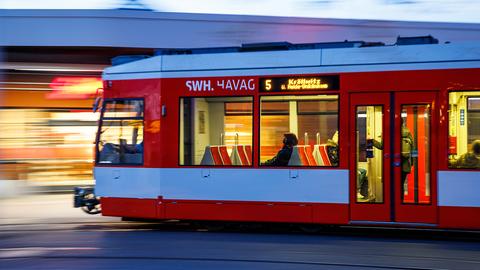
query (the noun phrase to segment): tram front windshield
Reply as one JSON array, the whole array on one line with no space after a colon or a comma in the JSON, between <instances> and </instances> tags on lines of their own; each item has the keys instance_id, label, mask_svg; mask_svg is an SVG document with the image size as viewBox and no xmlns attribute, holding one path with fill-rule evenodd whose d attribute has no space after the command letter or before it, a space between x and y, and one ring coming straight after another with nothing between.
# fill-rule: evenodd
<instances>
[{"instance_id":1,"label":"tram front windshield","mask_svg":"<svg viewBox=\"0 0 480 270\"><path fill-rule=\"evenodd\" d=\"M136 165L143 164L143 119L144 109L143 100L133 99L135 100L109 100L105 101L103 108L99 138L97 144L97 164L131 164Z\"/></svg>"}]
</instances>

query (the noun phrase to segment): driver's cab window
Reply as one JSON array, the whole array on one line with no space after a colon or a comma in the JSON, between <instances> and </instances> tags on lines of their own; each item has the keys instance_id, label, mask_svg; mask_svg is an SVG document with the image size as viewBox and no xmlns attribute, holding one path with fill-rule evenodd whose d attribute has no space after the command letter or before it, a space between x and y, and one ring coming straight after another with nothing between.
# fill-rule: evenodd
<instances>
[{"instance_id":1,"label":"driver's cab window","mask_svg":"<svg viewBox=\"0 0 480 270\"><path fill-rule=\"evenodd\" d=\"M123 99L121 100L106 100L103 106L100 131L99 140L97 144L98 149L97 164L120 164L139 165L143 164L143 133L144 101L137 99Z\"/></svg>"}]
</instances>

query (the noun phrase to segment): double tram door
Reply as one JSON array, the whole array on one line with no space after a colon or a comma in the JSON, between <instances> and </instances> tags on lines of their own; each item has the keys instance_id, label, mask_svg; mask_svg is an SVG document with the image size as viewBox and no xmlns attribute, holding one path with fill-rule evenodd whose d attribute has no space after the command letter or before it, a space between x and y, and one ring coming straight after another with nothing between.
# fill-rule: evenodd
<instances>
[{"instance_id":1,"label":"double tram door","mask_svg":"<svg viewBox=\"0 0 480 270\"><path fill-rule=\"evenodd\" d=\"M415 225L433 225L437 223L436 174L436 158L433 150L437 144L432 131L436 130L436 92L386 92L384 93L354 93L350 94L350 189L350 218L353 223L377 222L396 223L411 223Z\"/></svg>"}]
</instances>

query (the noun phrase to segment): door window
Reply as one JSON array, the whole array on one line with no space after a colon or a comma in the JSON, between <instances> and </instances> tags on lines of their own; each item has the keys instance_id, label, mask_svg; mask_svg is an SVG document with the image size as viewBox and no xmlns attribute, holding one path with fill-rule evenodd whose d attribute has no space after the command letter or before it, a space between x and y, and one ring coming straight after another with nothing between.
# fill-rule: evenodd
<instances>
[{"instance_id":1,"label":"door window","mask_svg":"<svg viewBox=\"0 0 480 270\"><path fill-rule=\"evenodd\" d=\"M356 185L357 197L356 195L357 202L364 203L383 203L383 106L358 106L356 112L356 138L357 178Z\"/></svg>"},{"instance_id":2,"label":"door window","mask_svg":"<svg viewBox=\"0 0 480 270\"><path fill-rule=\"evenodd\" d=\"M430 105L402 105L401 114L402 123L399 137L401 140L401 178L402 202L412 204L427 204L431 203L430 192Z\"/></svg>"}]
</instances>

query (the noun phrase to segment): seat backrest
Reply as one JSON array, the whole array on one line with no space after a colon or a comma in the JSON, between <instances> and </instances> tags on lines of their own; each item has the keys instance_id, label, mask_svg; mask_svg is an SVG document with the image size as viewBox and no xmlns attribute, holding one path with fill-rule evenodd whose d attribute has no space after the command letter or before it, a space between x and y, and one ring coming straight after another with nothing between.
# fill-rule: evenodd
<instances>
[{"instance_id":1,"label":"seat backrest","mask_svg":"<svg viewBox=\"0 0 480 270\"><path fill-rule=\"evenodd\" d=\"M222 165L231 166L232 164L232 162L228 154L227 150L227 146L223 145L222 146L218 146L219 151L222 162L223 163L218 165Z\"/></svg>"},{"instance_id":2,"label":"seat backrest","mask_svg":"<svg viewBox=\"0 0 480 270\"><path fill-rule=\"evenodd\" d=\"M247 157L245 150L245 146L243 145L237 145L236 147L242 164L243 166L247 166L251 165Z\"/></svg>"},{"instance_id":3,"label":"seat backrest","mask_svg":"<svg viewBox=\"0 0 480 270\"><path fill-rule=\"evenodd\" d=\"M234 146L232 149L231 156L230 154L230 159L232 163L232 165L237 166L241 166L243 165L242 160L241 160L239 151L238 146Z\"/></svg>"},{"instance_id":4,"label":"seat backrest","mask_svg":"<svg viewBox=\"0 0 480 270\"><path fill-rule=\"evenodd\" d=\"M322 144L318 145L315 145L316 149L318 146L318 157L317 157L319 160L318 164L322 166L332 166L331 162L328 156L328 151L327 144Z\"/></svg>"},{"instance_id":5,"label":"seat backrest","mask_svg":"<svg viewBox=\"0 0 480 270\"><path fill-rule=\"evenodd\" d=\"M307 157L305 153L305 146L303 145L296 145L295 147L294 145L292 152L288 165L291 166L307 166L309 165Z\"/></svg>"},{"instance_id":6,"label":"seat backrest","mask_svg":"<svg viewBox=\"0 0 480 270\"><path fill-rule=\"evenodd\" d=\"M312 149L310 145L306 145L304 149L305 149L305 154L308 161L308 165L311 166L317 166L317 163L313 155L313 153Z\"/></svg>"},{"instance_id":7,"label":"seat backrest","mask_svg":"<svg viewBox=\"0 0 480 270\"><path fill-rule=\"evenodd\" d=\"M320 145L318 144L316 145L314 145L313 154L313 156L317 164L317 166L325 166L321 157L320 150L319 151Z\"/></svg>"},{"instance_id":8,"label":"seat backrest","mask_svg":"<svg viewBox=\"0 0 480 270\"><path fill-rule=\"evenodd\" d=\"M213 165L223 165L223 163L219 148L219 146L210 146L211 153L213 158Z\"/></svg>"},{"instance_id":9,"label":"seat backrest","mask_svg":"<svg viewBox=\"0 0 480 270\"><path fill-rule=\"evenodd\" d=\"M245 152L245 146L243 145L236 145L232 148L232 152L230 156L230 159L232 163L232 165L239 166L249 166L250 164L248 160L247 156Z\"/></svg>"},{"instance_id":10,"label":"seat backrest","mask_svg":"<svg viewBox=\"0 0 480 270\"><path fill-rule=\"evenodd\" d=\"M205 149L204 154L201 161L200 165L215 165L214 157L213 157L211 149L211 146L206 146Z\"/></svg>"},{"instance_id":11,"label":"seat backrest","mask_svg":"<svg viewBox=\"0 0 480 270\"><path fill-rule=\"evenodd\" d=\"M248 164L251 165L253 164L252 155L252 149L251 145L245 145L244 147L244 151L246 155L247 161L248 159Z\"/></svg>"}]
</instances>

